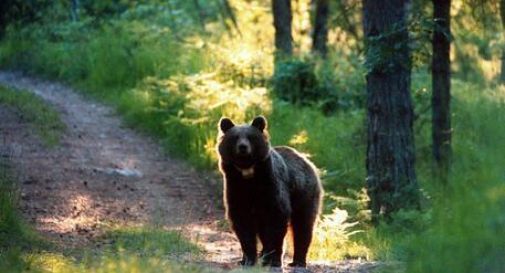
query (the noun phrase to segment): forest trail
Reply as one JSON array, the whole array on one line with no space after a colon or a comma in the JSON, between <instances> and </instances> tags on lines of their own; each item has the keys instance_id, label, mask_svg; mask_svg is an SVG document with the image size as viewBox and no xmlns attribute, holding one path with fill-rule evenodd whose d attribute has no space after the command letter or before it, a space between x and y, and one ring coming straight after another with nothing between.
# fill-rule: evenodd
<instances>
[{"instance_id":1,"label":"forest trail","mask_svg":"<svg viewBox=\"0 0 505 273\"><path fill-rule=\"evenodd\" d=\"M38 231L63 249L72 249L100 247L100 237L107 228L115 225L140 226L153 226L179 230L206 250L204 262L222 268L232 268L240 258L240 247L231 233L218 228L223 213L219 206L220 201L217 197L218 185L212 176L195 170L184 162L168 157L156 141L125 127L120 119L110 107L88 100L67 86L11 72L0 72L0 84L30 91L41 97L57 110L66 127L59 144L51 148L45 147L40 140L29 131L19 114L12 109L0 107L0 135L1 139L0 156L9 158L20 181L21 209L26 219L34 225ZM310 271L315 272L369 272L379 264L371 262L344 261L330 265L312 265Z\"/></svg>"}]
</instances>

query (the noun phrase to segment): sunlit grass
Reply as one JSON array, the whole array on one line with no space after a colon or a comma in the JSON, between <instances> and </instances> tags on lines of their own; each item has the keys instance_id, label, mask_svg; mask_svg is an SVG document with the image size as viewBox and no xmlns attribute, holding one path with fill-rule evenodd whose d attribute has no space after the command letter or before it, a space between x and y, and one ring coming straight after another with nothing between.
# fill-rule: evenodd
<instances>
[{"instance_id":1,"label":"sunlit grass","mask_svg":"<svg viewBox=\"0 0 505 273\"><path fill-rule=\"evenodd\" d=\"M217 135L217 123L221 116L231 117L236 123L249 122L256 114L268 114L271 110L271 101L268 96L266 88L246 88L234 85L232 81L221 82L217 73L202 73L189 76L180 76L165 80L153 78L148 78L131 91L123 94L119 107L120 111L126 116L126 120L131 124L137 126L162 137L166 141L167 149L174 154L187 158L197 166L204 167L214 166L217 161L215 149L215 143Z\"/></svg>"},{"instance_id":2,"label":"sunlit grass","mask_svg":"<svg viewBox=\"0 0 505 273\"><path fill-rule=\"evenodd\" d=\"M195 245L191 243L178 231L170 231L159 228L149 227L141 227L131 228L116 228L112 229L103 236L102 240L114 242L106 247L105 251L111 253L124 252L144 257L156 257L156 256L168 258L175 260L183 258L190 258L195 259L201 254L201 250Z\"/></svg>"},{"instance_id":3,"label":"sunlit grass","mask_svg":"<svg viewBox=\"0 0 505 273\"><path fill-rule=\"evenodd\" d=\"M26 258L30 263L30 269L23 272L32 272L71 273L156 273L160 272L167 273L188 273L213 272L203 267L179 264L169 260L154 256L152 257L144 257L133 254L124 254L96 257L91 258L81 261L77 261L61 254L47 253L29 254Z\"/></svg>"},{"instance_id":4,"label":"sunlit grass","mask_svg":"<svg viewBox=\"0 0 505 273\"><path fill-rule=\"evenodd\" d=\"M370 251L364 244L351 240L351 236L364 231L354 228L359 222L349 222L347 211L336 208L329 214L323 215L315 230L313 240L309 254L309 258L312 260L321 261L333 261L337 260L361 258L366 260L370 260Z\"/></svg>"},{"instance_id":5,"label":"sunlit grass","mask_svg":"<svg viewBox=\"0 0 505 273\"><path fill-rule=\"evenodd\" d=\"M175 272L187 273L202 272L211 272L200 266L189 266L184 263L201 261L201 250L186 239L177 231L169 231L157 228L143 227L134 228L116 227L108 232L97 240L104 243L102 247L94 249L86 248L72 251L79 254L77 258L67 253L58 252L51 248L27 249L21 251L17 248L2 248L0 255L0 265L12 272L32 272L71 273L100 273ZM9 258L9 253L15 253L13 257Z\"/></svg>"}]
</instances>

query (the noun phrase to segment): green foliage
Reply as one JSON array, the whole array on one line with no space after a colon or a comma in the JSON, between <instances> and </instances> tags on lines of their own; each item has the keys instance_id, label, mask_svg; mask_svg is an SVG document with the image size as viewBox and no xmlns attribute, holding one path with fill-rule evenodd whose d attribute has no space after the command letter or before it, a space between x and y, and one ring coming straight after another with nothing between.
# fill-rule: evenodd
<instances>
[{"instance_id":1,"label":"green foliage","mask_svg":"<svg viewBox=\"0 0 505 273\"><path fill-rule=\"evenodd\" d=\"M147 1L141 1L119 0L105 0L99 1L85 0L81 0L80 3L86 14L88 14L91 16L99 18L104 18L120 14L121 13L127 11L129 6L134 6L138 2L142 3Z\"/></svg>"},{"instance_id":2,"label":"green foliage","mask_svg":"<svg viewBox=\"0 0 505 273\"><path fill-rule=\"evenodd\" d=\"M367 224L371 222L371 216L370 211L368 205L369 201L369 197L365 188L361 188L360 191L350 188L346 190L345 194L337 195L331 192L326 194L327 195L326 199L327 207L332 208L337 207L346 210L349 214L349 221L358 222L358 227L363 229L367 228Z\"/></svg>"},{"instance_id":3,"label":"green foliage","mask_svg":"<svg viewBox=\"0 0 505 273\"><path fill-rule=\"evenodd\" d=\"M144 257L152 257L159 256L168 257L172 259L176 259L186 255L198 255L201 250L195 245L186 240L179 231L168 231L157 228L144 227L142 228L124 228L114 229L107 233L104 237L105 240L114 242L105 251L111 253L126 252Z\"/></svg>"},{"instance_id":4,"label":"green foliage","mask_svg":"<svg viewBox=\"0 0 505 273\"><path fill-rule=\"evenodd\" d=\"M266 88L245 89L226 83L222 83L217 80L218 74L199 74L193 76L179 77L169 80L161 80L153 78L148 78L131 91L123 95L118 109L125 114L126 119L129 123L162 137L169 151L173 154L187 159L195 165L201 167L215 166L217 160L215 149L217 134L217 123L222 115L232 117L238 122L248 121L261 112L270 108L269 102L266 97Z\"/></svg>"},{"instance_id":5,"label":"green foliage","mask_svg":"<svg viewBox=\"0 0 505 273\"><path fill-rule=\"evenodd\" d=\"M5 27L10 24L20 22L31 22L40 19L41 15L41 11L48 7L51 1L47 0L37 0L39 1L31 0L4 0L0 2L0 11L2 15L0 18L0 38L1 38Z\"/></svg>"},{"instance_id":6,"label":"green foliage","mask_svg":"<svg viewBox=\"0 0 505 273\"><path fill-rule=\"evenodd\" d=\"M190 73L200 70L205 60L197 48L176 43L176 37L169 28L163 26L151 25L144 22L124 19L112 20L107 24L98 29L93 26L93 21L85 18L78 22L51 22L41 26L37 24L29 25L21 29L14 27L9 28L0 51L0 59L2 64L27 71L45 75L51 78L63 78L67 81L79 84L101 97L116 97L111 91L128 89L133 87L144 78L148 76L166 77L178 73Z\"/></svg>"},{"instance_id":7,"label":"green foliage","mask_svg":"<svg viewBox=\"0 0 505 273\"><path fill-rule=\"evenodd\" d=\"M314 64L298 59L292 59L285 61L279 61L276 65L273 81L273 90L278 97L282 99L295 104L306 105L320 100L323 96L318 90L318 84L314 70Z\"/></svg>"},{"instance_id":8,"label":"green foliage","mask_svg":"<svg viewBox=\"0 0 505 273\"><path fill-rule=\"evenodd\" d=\"M42 99L27 91L11 89L0 85L0 105L16 108L17 114L19 114L23 121L27 122L29 125L48 147L58 144L60 136L65 128L64 124L60 119L58 113L44 102Z\"/></svg>"},{"instance_id":9,"label":"green foliage","mask_svg":"<svg viewBox=\"0 0 505 273\"><path fill-rule=\"evenodd\" d=\"M276 63L275 71L272 81L272 89L277 98L299 106L310 106L318 108L325 114L332 114L339 110L347 110L364 104L364 95L361 91L364 87L364 79L360 77L359 61L357 57L353 56L348 56L348 60L341 61L338 56L341 52L334 52L337 56L325 61L315 59L311 60L307 58L303 59L289 59Z\"/></svg>"},{"instance_id":10,"label":"green foliage","mask_svg":"<svg viewBox=\"0 0 505 273\"><path fill-rule=\"evenodd\" d=\"M18 244L26 246L26 229L22 222L18 211L15 206L17 202L17 192L10 176L7 171L7 167L5 162L1 162L0 169L0 236L0 248L4 250L7 248L12 247Z\"/></svg>"},{"instance_id":11,"label":"green foliage","mask_svg":"<svg viewBox=\"0 0 505 273\"><path fill-rule=\"evenodd\" d=\"M504 230L505 222L503 216L505 201L503 183L503 156L504 151L501 138L505 133L505 128L498 124L503 124L504 110L503 88L483 90L470 84L453 80L455 97L453 102L454 122L454 158L451 174L450 184L445 187L440 185L433 188L433 223L426 231L419 234L413 241L409 250L407 272L503 272L504 268L499 257L503 254L504 249L500 239L505 237Z\"/></svg>"},{"instance_id":12,"label":"green foliage","mask_svg":"<svg viewBox=\"0 0 505 273\"><path fill-rule=\"evenodd\" d=\"M360 223L356 222L349 222L347 211L335 207L331 213L323 216L317 226L311 246L311 250L309 254L309 259L320 260L332 260L353 259L360 258L369 259L369 249L364 245L351 240L351 237L363 232L363 230L356 230L355 226Z\"/></svg>"},{"instance_id":13,"label":"green foliage","mask_svg":"<svg viewBox=\"0 0 505 273\"><path fill-rule=\"evenodd\" d=\"M358 55L353 53L346 53L336 49L331 56L319 61L316 67L316 73L323 90L326 96L322 101L321 109L325 113L333 113L340 110L348 111L352 111L356 109L362 109L365 105L366 96L365 93L365 72L362 65L362 61Z\"/></svg>"},{"instance_id":14,"label":"green foliage","mask_svg":"<svg viewBox=\"0 0 505 273\"><path fill-rule=\"evenodd\" d=\"M65 255L58 253L44 252L27 255L26 260L30 263L21 271L7 271L10 272L19 272L36 273L40 272L63 273L136 273L140 272L151 273L156 273L160 272L167 273L193 273L216 272L215 270L209 269L199 265L179 263L161 256L145 256L124 252L115 253L110 255L100 255L86 256L81 260L77 260Z\"/></svg>"},{"instance_id":15,"label":"green foliage","mask_svg":"<svg viewBox=\"0 0 505 273\"><path fill-rule=\"evenodd\" d=\"M37 247L41 242L33 231L25 224L17 207L19 195L8 165L5 160L0 160L0 268L9 272L21 272L28 264L22 259L20 254L24 251Z\"/></svg>"}]
</instances>

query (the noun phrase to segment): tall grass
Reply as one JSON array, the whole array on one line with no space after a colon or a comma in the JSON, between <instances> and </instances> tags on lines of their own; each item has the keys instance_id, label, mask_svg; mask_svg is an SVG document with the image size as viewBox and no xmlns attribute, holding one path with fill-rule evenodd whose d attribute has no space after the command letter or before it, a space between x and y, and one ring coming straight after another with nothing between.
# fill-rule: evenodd
<instances>
[{"instance_id":1,"label":"tall grass","mask_svg":"<svg viewBox=\"0 0 505 273\"><path fill-rule=\"evenodd\" d=\"M40 244L40 241L35 233L25 224L17 207L19 195L17 188L9 168L8 163L5 159L1 159L0 162L0 268L6 272L21 272L28 264L21 258L20 253L33 248Z\"/></svg>"},{"instance_id":2,"label":"tall grass","mask_svg":"<svg viewBox=\"0 0 505 273\"><path fill-rule=\"evenodd\" d=\"M64 123L60 120L59 115L53 108L49 106L39 97L25 90L16 90L6 87L0 85L0 106L12 107L22 118L23 121L27 123L29 128L39 136L44 144L50 147L58 144L60 136L65 129Z\"/></svg>"},{"instance_id":3,"label":"tall grass","mask_svg":"<svg viewBox=\"0 0 505 273\"><path fill-rule=\"evenodd\" d=\"M454 147L453 165L451 172L450 185L433 185L433 194L432 225L413 240L409 250L407 272L504 272L505 266L501 258L505 252L505 218L503 214L505 207L505 173L503 167L505 163L505 147L502 143L505 132L505 103L503 86L486 89L465 82L453 81L455 93L453 101Z\"/></svg>"}]
</instances>

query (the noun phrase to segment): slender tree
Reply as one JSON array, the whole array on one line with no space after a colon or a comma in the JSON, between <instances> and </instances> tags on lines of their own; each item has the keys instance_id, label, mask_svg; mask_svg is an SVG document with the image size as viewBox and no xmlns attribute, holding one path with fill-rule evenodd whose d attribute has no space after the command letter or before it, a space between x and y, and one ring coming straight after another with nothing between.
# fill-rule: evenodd
<instances>
[{"instance_id":1,"label":"slender tree","mask_svg":"<svg viewBox=\"0 0 505 273\"><path fill-rule=\"evenodd\" d=\"M366 80L367 102L367 153L366 158L367 180L367 187L373 219L376 223L381 214L387 216L400 209L419 209L419 192L414 165L415 161L415 152L413 134L413 110L410 93L411 77L411 67L410 52L408 44L407 13L410 2L406 0L363 0L363 23L365 39L367 70Z\"/></svg>"},{"instance_id":2,"label":"slender tree","mask_svg":"<svg viewBox=\"0 0 505 273\"><path fill-rule=\"evenodd\" d=\"M293 48L292 45L292 18L291 5L290 0L272 0L272 9L274 22L275 32L275 43L276 53L280 53L288 56L292 55Z\"/></svg>"},{"instance_id":3,"label":"slender tree","mask_svg":"<svg viewBox=\"0 0 505 273\"><path fill-rule=\"evenodd\" d=\"M233 34L232 30L235 29L239 35L241 35L241 34L235 14L228 0L217 0L217 2L219 10L223 24L227 30L230 37L233 37L234 33ZM229 22L227 21L231 21L231 25Z\"/></svg>"},{"instance_id":4,"label":"slender tree","mask_svg":"<svg viewBox=\"0 0 505 273\"><path fill-rule=\"evenodd\" d=\"M329 0L317 0L316 5L316 9L314 29L312 37L312 51L320 54L323 56L325 56L327 52L328 27L329 5Z\"/></svg>"},{"instance_id":5,"label":"slender tree","mask_svg":"<svg viewBox=\"0 0 505 273\"><path fill-rule=\"evenodd\" d=\"M202 30L204 32L206 31L205 24L206 18L206 14L204 10L202 8L198 0L193 0L193 4L197 12L198 18L199 23Z\"/></svg>"},{"instance_id":6,"label":"slender tree","mask_svg":"<svg viewBox=\"0 0 505 273\"><path fill-rule=\"evenodd\" d=\"M499 6L500 16L501 21L503 29L502 31L505 32L505 0L500 0ZM503 50L502 48L501 67L500 82L503 83L505 83L505 47Z\"/></svg>"},{"instance_id":7,"label":"slender tree","mask_svg":"<svg viewBox=\"0 0 505 273\"><path fill-rule=\"evenodd\" d=\"M433 17L434 19L434 28L432 40L433 55L432 56L432 87L433 91L432 98L432 150L437 166L437 173L443 181L446 181L450 162L451 152L451 134L450 97L450 85L450 42L451 38L450 23L450 12L451 0L432 0L434 11Z\"/></svg>"},{"instance_id":8,"label":"slender tree","mask_svg":"<svg viewBox=\"0 0 505 273\"><path fill-rule=\"evenodd\" d=\"M355 22L362 20L357 20L356 13L361 10L361 6L359 5L360 1L354 0L356 1L333 1L336 10L335 14L339 14L334 18L335 22L334 23L346 31L346 33L357 41L361 41L363 38L361 34L358 29L359 25ZM361 43L357 43L356 50L361 53L363 50Z\"/></svg>"},{"instance_id":9,"label":"slender tree","mask_svg":"<svg viewBox=\"0 0 505 273\"><path fill-rule=\"evenodd\" d=\"M71 17L72 21L78 21L79 19L79 9L80 3L79 5L79 0L71 0Z\"/></svg>"}]
</instances>

